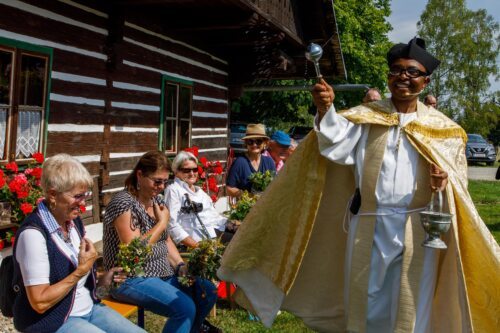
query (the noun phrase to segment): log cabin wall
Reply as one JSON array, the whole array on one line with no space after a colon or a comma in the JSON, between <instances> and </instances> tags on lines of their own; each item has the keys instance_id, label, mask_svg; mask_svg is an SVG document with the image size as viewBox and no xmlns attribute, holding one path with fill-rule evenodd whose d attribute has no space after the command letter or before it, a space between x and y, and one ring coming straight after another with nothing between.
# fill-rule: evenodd
<instances>
[{"instance_id":1,"label":"log cabin wall","mask_svg":"<svg viewBox=\"0 0 500 333\"><path fill-rule=\"evenodd\" d=\"M154 23L145 18L129 18L126 13L117 18L109 16L100 2L61 0L0 0L0 37L53 49L50 98L50 112L46 127L48 135L44 144L47 157L62 152L75 156L86 166L92 175L99 177L101 204L105 205L112 194L123 188L123 181L133 167L138 157L148 150L158 149L161 141L159 128L163 85L166 79L192 84L192 96L190 144L199 146L201 154L210 159L226 161L228 142L228 67L225 61L181 41L169 38L165 33L155 30Z\"/></svg>"}]
</instances>

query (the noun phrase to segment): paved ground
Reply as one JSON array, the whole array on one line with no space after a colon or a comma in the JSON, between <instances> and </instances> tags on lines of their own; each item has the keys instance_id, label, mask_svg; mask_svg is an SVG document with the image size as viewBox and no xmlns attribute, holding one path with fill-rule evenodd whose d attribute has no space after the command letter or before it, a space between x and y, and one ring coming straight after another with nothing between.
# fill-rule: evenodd
<instances>
[{"instance_id":1,"label":"paved ground","mask_svg":"<svg viewBox=\"0 0 500 333\"><path fill-rule=\"evenodd\" d=\"M469 166L468 171L468 178L471 180L485 180L494 181L497 169L498 168L489 167L485 167Z\"/></svg>"}]
</instances>

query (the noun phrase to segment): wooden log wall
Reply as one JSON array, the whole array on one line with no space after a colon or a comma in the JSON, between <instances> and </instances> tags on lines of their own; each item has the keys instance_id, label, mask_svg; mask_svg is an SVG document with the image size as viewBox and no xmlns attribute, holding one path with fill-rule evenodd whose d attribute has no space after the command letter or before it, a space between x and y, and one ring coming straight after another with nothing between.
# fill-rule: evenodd
<instances>
[{"instance_id":1,"label":"wooden log wall","mask_svg":"<svg viewBox=\"0 0 500 333\"><path fill-rule=\"evenodd\" d=\"M62 152L75 156L87 167L92 175L99 176L100 190L105 195L101 199L101 204L106 204L112 194L123 188L123 181L138 159L145 151L158 149L158 132L160 121L160 105L162 74L193 82L193 99L191 144L200 147L200 154L210 159L226 161L228 142L228 111L227 62L193 46L171 38L165 33L154 27L162 22L149 22L147 18L133 19L123 12L120 20L110 16L98 1L50 0L0 0L0 37L53 48L53 65L51 74L50 113L48 125L47 157Z\"/></svg>"}]
</instances>

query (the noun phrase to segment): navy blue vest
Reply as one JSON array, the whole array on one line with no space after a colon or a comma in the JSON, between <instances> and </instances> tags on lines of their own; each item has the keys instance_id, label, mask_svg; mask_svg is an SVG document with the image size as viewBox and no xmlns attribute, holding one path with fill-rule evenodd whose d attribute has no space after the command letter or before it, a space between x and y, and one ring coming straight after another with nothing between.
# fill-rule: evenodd
<instances>
[{"instance_id":1,"label":"navy blue vest","mask_svg":"<svg viewBox=\"0 0 500 333\"><path fill-rule=\"evenodd\" d=\"M15 259L16 251L16 245L15 243L14 250L15 271L13 284L19 284L20 288L13 307L14 319L14 324L17 330L24 332L48 333L57 331L67 319L71 311L76 291L76 286L59 302L42 314L37 313L31 306L28 300L22 279L19 264ZM38 210L34 210L21 225L17 233L16 240L25 229L32 228L39 230L44 236L46 240L47 247L50 266L50 286L62 280L74 271L76 268L72 262L59 249L51 237L38 214ZM89 290L94 303L100 302L95 295L95 265L85 284ZM81 219L77 217L74 221L81 238L84 233L84 228Z\"/></svg>"}]
</instances>

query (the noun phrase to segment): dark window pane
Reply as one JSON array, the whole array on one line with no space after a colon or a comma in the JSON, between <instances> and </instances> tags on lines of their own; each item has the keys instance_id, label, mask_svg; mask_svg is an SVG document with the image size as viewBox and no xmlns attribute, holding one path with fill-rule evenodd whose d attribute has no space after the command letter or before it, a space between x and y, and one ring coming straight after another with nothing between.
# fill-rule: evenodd
<instances>
[{"instance_id":1,"label":"dark window pane","mask_svg":"<svg viewBox=\"0 0 500 333\"><path fill-rule=\"evenodd\" d=\"M166 120L165 123L165 151L175 151L175 147L176 129L176 121L174 120Z\"/></svg>"},{"instance_id":2,"label":"dark window pane","mask_svg":"<svg viewBox=\"0 0 500 333\"><path fill-rule=\"evenodd\" d=\"M44 101L46 65L47 62L45 58L36 57L24 54L21 57L21 66L20 89L20 105L35 106L44 106Z\"/></svg>"},{"instance_id":3,"label":"dark window pane","mask_svg":"<svg viewBox=\"0 0 500 333\"><path fill-rule=\"evenodd\" d=\"M165 103L164 109L165 115L165 117L170 117L175 118L177 115L177 86L175 85L167 84L167 88L166 95L164 103Z\"/></svg>"},{"instance_id":4,"label":"dark window pane","mask_svg":"<svg viewBox=\"0 0 500 333\"><path fill-rule=\"evenodd\" d=\"M0 50L0 104L9 105L10 103L11 80L12 64L12 57L13 57L12 53Z\"/></svg>"},{"instance_id":5,"label":"dark window pane","mask_svg":"<svg viewBox=\"0 0 500 333\"><path fill-rule=\"evenodd\" d=\"M191 88L187 87L181 87L180 90L180 96L179 101L180 99L179 108L179 118L184 119L188 119L190 118L191 104Z\"/></svg>"},{"instance_id":6,"label":"dark window pane","mask_svg":"<svg viewBox=\"0 0 500 333\"><path fill-rule=\"evenodd\" d=\"M180 121L180 131L179 135L180 147L178 148L183 149L189 147L190 131L190 122L188 121Z\"/></svg>"}]
</instances>

